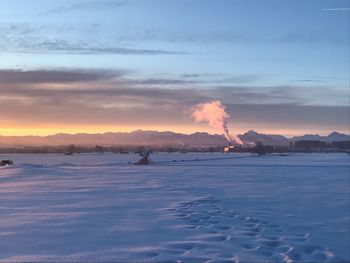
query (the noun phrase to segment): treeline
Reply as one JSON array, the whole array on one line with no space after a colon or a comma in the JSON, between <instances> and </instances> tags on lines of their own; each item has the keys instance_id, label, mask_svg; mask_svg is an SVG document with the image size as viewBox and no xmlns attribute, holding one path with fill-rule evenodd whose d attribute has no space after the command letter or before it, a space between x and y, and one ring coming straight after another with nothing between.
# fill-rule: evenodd
<instances>
[{"instance_id":1,"label":"treeline","mask_svg":"<svg viewBox=\"0 0 350 263\"><path fill-rule=\"evenodd\" d=\"M148 149L151 149L158 152L184 152L182 153L191 152L222 152L223 147L220 146L216 147L194 146L163 146L159 145L141 146L136 146L132 145L128 146L103 146L99 145L93 146L68 145L64 146L35 146L13 147L0 147L0 153L5 153L12 154L10 153L27 154L41 154L60 153L69 155L81 153L99 153L110 152L118 154L138 153L143 152Z\"/></svg>"},{"instance_id":2,"label":"treeline","mask_svg":"<svg viewBox=\"0 0 350 263\"><path fill-rule=\"evenodd\" d=\"M8 147L0 147L0 153L5 153L9 154L13 153L28 154L41 154L60 153L70 155L80 153L99 153L110 152L122 154L135 153L139 153L149 149L151 149L157 152L166 152L170 153L175 152L180 152L184 153L191 152L223 152L223 147L221 146L214 147L204 146L180 146L176 145L170 146L157 145L143 146L136 146L132 145L128 146L101 146L103 145L87 146L76 145L70 144L72 145L58 146L40 146ZM255 142L255 145L245 146L237 146L230 149L230 152L248 152L261 154L272 153L299 152L350 152L350 141L342 141L327 143L329 142L310 140L299 140L301 141L291 142L289 146L282 146L264 145L260 142Z\"/></svg>"},{"instance_id":3,"label":"treeline","mask_svg":"<svg viewBox=\"0 0 350 263\"><path fill-rule=\"evenodd\" d=\"M261 155L272 153L301 152L304 153L321 152L319 153L341 152L350 153L350 141L344 141L330 142L332 143L322 141L312 140L298 140L300 141L290 142L289 147L273 146L265 146L260 142L256 142L255 147L248 149L252 152ZM246 148L242 151L247 150Z\"/></svg>"},{"instance_id":4,"label":"treeline","mask_svg":"<svg viewBox=\"0 0 350 263\"><path fill-rule=\"evenodd\" d=\"M350 149L350 141L339 141L329 142L313 140L299 140L301 141L296 141L292 147L293 148L297 150L314 151L349 151Z\"/></svg>"}]
</instances>

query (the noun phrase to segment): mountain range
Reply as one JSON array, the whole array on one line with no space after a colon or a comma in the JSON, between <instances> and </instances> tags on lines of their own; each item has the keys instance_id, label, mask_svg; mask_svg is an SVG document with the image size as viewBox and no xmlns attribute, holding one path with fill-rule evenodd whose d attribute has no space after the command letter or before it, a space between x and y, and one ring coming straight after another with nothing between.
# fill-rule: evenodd
<instances>
[{"instance_id":1,"label":"mountain range","mask_svg":"<svg viewBox=\"0 0 350 263\"><path fill-rule=\"evenodd\" d=\"M84 133L74 134L66 134L62 133L46 136L0 136L0 146L37 146L48 145L52 146L73 144L80 145L141 145L198 146L225 146L228 144L224 136L217 134L213 135L203 132L198 132L191 134L185 134L166 131L167 132L149 131L138 130L129 133L125 132L109 132L101 134L88 134ZM258 141L262 142L264 145L287 146L292 142L300 140L316 140L328 142L337 141L350 141L350 136L336 132L332 132L327 136L314 135L310 134L289 138L279 135L258 133L258 132L252 130L237 136L246 144L252 144Z\"/></svg>"}]
</instances>

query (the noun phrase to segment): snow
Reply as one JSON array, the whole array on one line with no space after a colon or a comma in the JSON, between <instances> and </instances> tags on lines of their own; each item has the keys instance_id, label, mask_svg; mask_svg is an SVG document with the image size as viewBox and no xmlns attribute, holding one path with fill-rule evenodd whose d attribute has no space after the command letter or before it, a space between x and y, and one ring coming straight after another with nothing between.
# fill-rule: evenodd
<instances>
[{"instance_id":1,"label":"snow","mask_svg":"<svg viewBox=\"0 0 350 263\"><path fill-rule=\"evenodd\" d=\"M243 262L262 261L269 262L316 261L337 262L350 260L349 249L350 221L349 208L349 179L350 163L349 156L344 154L295 154L287 156L274 156L254 157L248 154L151 154L155 164L150 166L136 166L127 162L136 162L139 157L133 154L107 154L85 154L69 156L51 154L41 155L1 155L0 159L13 159L15 166L0 168L0 261L62 261L177 262Z\"/></svg>"}]
</instances>

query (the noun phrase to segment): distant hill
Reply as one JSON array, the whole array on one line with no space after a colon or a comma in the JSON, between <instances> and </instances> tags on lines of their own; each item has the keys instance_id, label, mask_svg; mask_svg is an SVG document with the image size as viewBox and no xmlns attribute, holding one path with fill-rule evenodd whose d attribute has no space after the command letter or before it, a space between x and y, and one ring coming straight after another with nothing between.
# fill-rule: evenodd
<instances>
[{"instance_id":1,"label":"distant hill","mask_svg":"<svg viewBox=\"0 0 350 263\"><path fill-rule=\"evenodd\" d=\"M203 132L199 132L191 134L184 134L167 131L166 132L150 131L137 130L129 133L123 132L110 132L99 134L88 134L84 133L74 134L66 134L62 133L48 136L0 136L0 146L39 146L48 145L53 146L74 144L79 145L146 145L173 146L227 146L227 141L223 135L213 135ZM318 140L327 142L338 141L346 141L350 140L350 136L348 135L333 132L327 136L313 135L307 135L295 137L289 139L281 135L266 134L260 133L251 130L238 136L245 144L253 144L259 141L265 145L284 146L288 146L290 141L305 140Z\"/></svg>"},{"instance_id":2,"label":"distant hill","mask_svg":"<svg viewBox=\"0 0 350 263\"><path fill-rule=\"evenodd\" d=\"M281 135L277 135L265 134L259 133L252 130L251 130L241 135L238 136L242 141L248 144L254 143L259 141L260 142L265 145L284 146L289 146L289 139Z\"/></svg>"},{"instance_id":3,"label":"distant hill","mask_svg":"<svg viewBox=\"0 0 350 263\"><path fill-rule=\"evenodd\" d=\"M322 141L332 143L330 142L346 141L350 141L350 136L336 132L332 132L327 136L321 136L317 134L315 135L309 134L301 136L297 136L290 139L291 141L308 140Z\"/></svg>"},{"instance_id":4,"label":"distant hill","mask_svg":"<svg viewBox=\"0 0 350 263\"><path fill-rule=\"evenodd\" d=\"M88 134L84 133L74 134L66 134L62 133L48 136L0 136L0 146L21 146L32 145L30 146L48 145L52 146L73 144L78 145L152 145L201 146L222 146L227 145L227 142L223 135L211 135L207 133L201 132L194 133L189 135L185 134L170 132L146 131L139 130L128 133L120 132L115 133L111 132L100 134Z\"/></svg>"}]
</instances>

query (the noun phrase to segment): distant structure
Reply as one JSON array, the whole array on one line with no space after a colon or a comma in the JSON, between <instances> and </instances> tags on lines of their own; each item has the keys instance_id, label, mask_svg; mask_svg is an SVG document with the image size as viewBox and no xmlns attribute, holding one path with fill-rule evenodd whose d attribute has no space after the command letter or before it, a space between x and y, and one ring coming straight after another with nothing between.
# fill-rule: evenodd
<instances>
[{"instance_id":1,"label":"distant structure","mask_svg":"<svg viewBox=\"0 0 350 263\"><path fill-rule=\"evenodd\" d=\"M228 153L237 151L243 147L241 146L232 146L231 142L230 141L229 146L225 147L224 148L224 153Z\"/></svg>"},{"instance_id":2,"label":"distant structure","mask_svg":"<svg viewBox=\"0 0 350 263\"><path fill-rule=\"evenodd\" d=\"M256 147L255 145L254 152L258 154L258 156L262 156L267 154L267 148L264 146L262 142L259 141L255 143Z\"/></svg>"},{"instance_id":3,"label":"distant structure","mask_svg":"<svg viewBox=\"0 0 350 263\"><path fill-rule=\"evenodd\" d=\"M75 151L76 153L76 149L75 145L71 144L73 145L69 145L67 149L67 153L66 151L65 155L73 155L74 153Z\"/></svg>"},{"instance_id":4,"label":"distant structure","mask_svg":"<svg viewBox=\"0 0 350 263\"><path fill-rule=\"evenodd\" d=\"M148 150L146 151L145 151L139 154L143 157L135 164L138 165L148 165L154 162L152 160L149 156L152 152L153 154L153 150Z\"/></svg>"},{"instance_id":5,"label":"distant structure","mask_svg":"<svg viewBox=\"0 0 350 263\"><path fill-rule=\"evenodd\" d=\"M306 151L319 151L322 149L327 147L327 143L323 141L313 140L299 140L294 143L295 148L300 149L302 149Z\"/></svg>"},{"instance_id":6,"label":"distant structure","mask_svg":"<svg viewBox=\"0 0 350 263\"><path fill-rule=\"evenodd\" d=\"M13 165L13 161L11 160L3 160L0 162L0 166L4 166Z\"/></svg>"},{"instance_id":7,"label":"distant structure","mask_svg":"<svg viewBox=\"0 0 350 263\"><path fill-rule=\"evenodd\" d=\"M95 148L95 152L100 153L100 154L104 153L104 147L102 146L96 145Z\"/></svg>"},{"instance_id":8,"label":"distant structure","mask_svg":"<svg viewBox=\"0 0 350 263\"><path fill-rule=\"evenodd\" d=\"M226 153L233 152L234 148L234 146L230 145L226 147L224 147L224 153Z\"/></svg>"}]
</instances>

